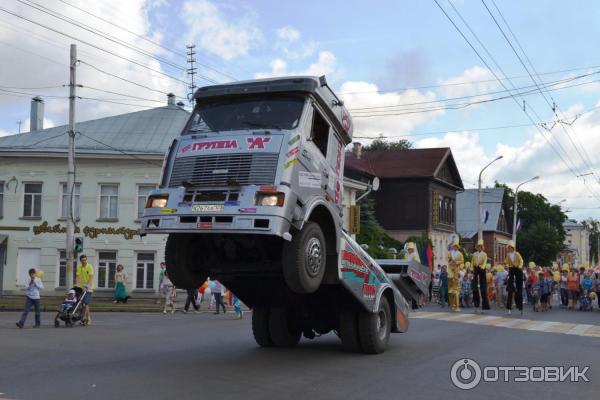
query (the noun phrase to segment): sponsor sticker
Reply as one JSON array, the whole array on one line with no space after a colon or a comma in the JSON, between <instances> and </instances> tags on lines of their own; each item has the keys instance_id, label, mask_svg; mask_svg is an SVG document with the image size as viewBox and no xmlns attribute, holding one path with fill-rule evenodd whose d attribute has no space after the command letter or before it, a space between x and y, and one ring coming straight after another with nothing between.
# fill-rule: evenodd
<instances>
[{"instance_id":1,"label":"sponsor sticker","mask_svg":"<svg viewBox=\"0 0 600 400\"><path fill-rule=\"evenodd\" d=\"M296 164L297 162L297 158L292 158L294 159L289 160L284 163L284 168L288 168Z\"/></svg>"},{"instance_id":2,"label":"sponsor sticker","mask_svg":"<svg viewBox=\"0 0 600 400\"><path fill-rule=\"evenodd\" d=\"M160 211L161 214L173 214L177 212L177 209L167 208L162 208Z\"/></svg>"},{"instance_id":3,"label":"sponsor sticker","mask_svg":"<svg viewBox=\"0 0 600 400\"><path fill-rule=\"evenodd\" d=\"M238 149L238 143L236 139L227 139L225 140L218 140L208 141L196 142L183 146L179 151L180 154L184 154L188 152L192 152L208 150L219 149Z\"/></svg>"},{"instance_id":4,"label":"sponsor sticker","mask_svg":"<svg viewBox=\"0 0 600 400\"><path fill-rule=\"evenodd\" d=\"M224 205L227 206L239 206L240 204L240 202L238 201L225 201Z\"/></svg>"},{"instance_id":5,"label":"sponsor sticker","mask_svg":"<svg viewBox=\"0 0 600 400\"><path fill-rule=\"evenodd\" d=\"M259 149L263 149L265 148L265 144L269 143L272 139L269 137L262 137L258 136L260 137L248 137L247 139L248 149L251 150Z\"/></svg>"},{"instance_id":6,"label":"sponsor sticker","mask_svg":"<svg viewBox=\"0 0 600 400\"><path fill-rule=\"evenodd\" d=\"M299 134L289 140L288 143L288 145L292 145L300 140L300 136Z\"/></svg>"},{"instance_id":7,"label":"sponsor sticker","mask_svg":"<svg viewBox=\"0 0 600 400\"><path fill-rule=\"evenodd\" d=\"M309 188L321 188L321 173L312 173L305 171L299 171L299 186Z\"/></svg>"},{"instance_id":8,"label":"sponsor sticker","mask_svg":"<svg viewBox=\"0 0 600 400\"><path fill-rule=\"evenodd\" d=\"M197 224L197 229L212 229L212 222L201 222Z\"/></svg>"},{"instance_id":9,"label":"sponsor sticker","mask_svg":"<svg viewBox=\"0 0 600 400\"><path fill-rule=\"evenodd\" d=\"M240 208L239 211L241 213L249 214L253 214L257 212L256 208Z\"/></svg>"}]
</instances>

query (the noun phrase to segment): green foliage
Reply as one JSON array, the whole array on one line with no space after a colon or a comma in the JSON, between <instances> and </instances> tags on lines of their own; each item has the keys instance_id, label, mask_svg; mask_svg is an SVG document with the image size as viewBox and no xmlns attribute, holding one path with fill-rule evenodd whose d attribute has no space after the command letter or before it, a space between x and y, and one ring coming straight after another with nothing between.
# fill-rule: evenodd
<instances>
[{"instance_id":1,"label":"green foliage","mask_svg":"<svg viewBox=\"0 0 600 400\"><path fill-rule=\"evenodd\" d=\"M397 150L412 149L414 144L404 138L394 142L390 142L386 141L382 138L375 139L371 144L364 147L364 151L383 150Z\"/></svg>"},{"instance_id":2,"label":"green foliage","mask_svg":"<svg viewBox=\"0 0 600 400\"><path fill-rule=\"evenodd\" d=\"M547 265L554 261L557 255L564 247L565 232L562 225L566 217L559 205L551 205L543 195L520 190L518 196L518 218L521 222L521 231L517 233L517 248L525 260L535 262L539 265ZM514 191L504 184L496 183L495 187L501 187L505 189L505 200L509 205L509 213L508 217L511 232L514 212Z\"/></svg>"},{"instance_id":3,"label":"green foliage","mask_svg":"<svg viewBox=\"0 0 600 400\"><path fill-rule=\"evenodd\" d=\"M373 258L385 259L391 257L387 250L390 248L395 248L399 254L403 248L403 244L387 234L382 226L378 222L375 216L375 203L373 199L368 196L360 201L360 217L361 221L360 232L357 236L357 242L360 244L367 244L369 248L367 251Z\"/></svg>"}]
</instances>

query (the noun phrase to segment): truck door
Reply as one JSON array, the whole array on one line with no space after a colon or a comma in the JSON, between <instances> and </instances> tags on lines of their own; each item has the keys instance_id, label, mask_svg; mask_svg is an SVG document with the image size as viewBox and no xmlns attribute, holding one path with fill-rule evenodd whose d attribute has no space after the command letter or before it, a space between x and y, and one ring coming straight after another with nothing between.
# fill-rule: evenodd
<instances>
[{"instance_id":1,"label":"truck door","mask_svg":"<svg viewBox=\"0 0 600 400\"><path fill-rule=\"evenodd\" d=\"M312 146L313 152L315 156L315 163L318 167L321 175L321 185L333 203L336 198L336 187L337 177L335 169L339 144L331 127L327 120L317 107L313 106L313 115L312 124L308 146ZM337 198L341 205L341 186L339 187Z\"/></svg>"}]
</instances>

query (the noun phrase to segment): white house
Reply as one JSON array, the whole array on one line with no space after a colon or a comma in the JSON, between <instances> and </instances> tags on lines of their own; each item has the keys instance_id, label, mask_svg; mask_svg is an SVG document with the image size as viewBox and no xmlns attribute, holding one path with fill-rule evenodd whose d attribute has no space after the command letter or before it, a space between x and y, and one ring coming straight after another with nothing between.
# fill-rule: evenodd
<instances>
[{"instance_id":1,"label":"white house","mask_svg":"<svg viewBox=\"0 0 600 400\"><path fill-rule=\"evenodd\" d=\"M170 99L168 106L78 123L76 127L76 184L74 191L77 230L75 235L84 239L84 253L96 268L96 288L110 290L114 285L114 271L118 263L123 264L129 277L129 291L153 291L157 289L158 266L163 257L165 237L153 235L142 238L136 234L138 227L137 221L143 210L147 193L158 184L164 154L170 143L181 131L189 114ZM61 126L0 138L0 288L4 292L14 291L26 283L28 268L39 267L45 272L44 282L47 290L63 289L65 285L66 257L65 253L67 204L67 127ZM32 107L32 119L39 120L35 113L39 98Z\"/></svg>"},{"instance_id":2,"label":"white house","mask_svg":"<svg viewBox=\"0 0 600 400\"><path fill-rule=\"evenodd\" d=\"M590 241L589 240L591 231L582 224L574 220L568 219L563 222L563 227L565 231L565 239L564 243L568 249L571 249L574 254L574 258L571 262L576 266L580 266L583 264L589 264Z\"/></svg>"}]
</instances>

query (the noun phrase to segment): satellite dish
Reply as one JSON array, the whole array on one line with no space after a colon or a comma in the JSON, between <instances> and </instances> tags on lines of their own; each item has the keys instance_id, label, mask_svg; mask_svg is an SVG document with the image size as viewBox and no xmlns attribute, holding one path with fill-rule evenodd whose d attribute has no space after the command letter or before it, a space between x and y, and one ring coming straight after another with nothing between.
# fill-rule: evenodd
<instances>
[{"instance_id":1,"label":"satellite dish","mask_svg":"<svg viewBox=\"0 0 600 400\"><path fill-rule=\"evenodd\" d=\"M374 177L374 178L371 185L373 191L378 191L380 187L380 181L378 177Z\"/></svg>"}]
</instances>

